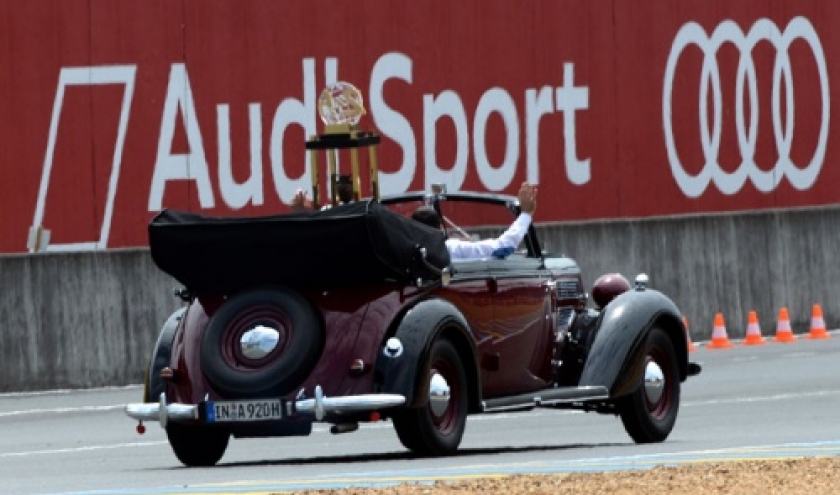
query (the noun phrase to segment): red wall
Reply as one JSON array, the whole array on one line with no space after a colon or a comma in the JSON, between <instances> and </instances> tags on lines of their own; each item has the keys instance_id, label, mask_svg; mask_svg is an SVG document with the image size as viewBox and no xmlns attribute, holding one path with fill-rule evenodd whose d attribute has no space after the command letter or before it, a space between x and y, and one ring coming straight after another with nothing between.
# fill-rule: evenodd
<instances>
[{"instance_id":1,"label":"red wall","mask_svg":"<svg viewBox=\"0 0 840 495\"><path fill-rule=\"evenodd\" d=\"M524 179L540 183L539 222L798 207L836 203L839 178L837 133L830 125L839 108L835 98L840 47L832 26L840 22L840 2L607 0L443 1L211 0L17 0L0 3L0 252L25 252L31 225L50 229L52 247L109 248L146 245L146 222L162 207L196 210L211 214L261 214L283 211L297 187L309 184L303 140L322 129L314 101L329 78L350 81L363 91L368 112L362 127L377 128L384 138L380 151L384 194L424 188L431 182L446 182L449 189L513 192ZM220 158L220 143L229 143L230 160ZM707 117L705 146L701 117Z\"/></svg>"}]
</instances>

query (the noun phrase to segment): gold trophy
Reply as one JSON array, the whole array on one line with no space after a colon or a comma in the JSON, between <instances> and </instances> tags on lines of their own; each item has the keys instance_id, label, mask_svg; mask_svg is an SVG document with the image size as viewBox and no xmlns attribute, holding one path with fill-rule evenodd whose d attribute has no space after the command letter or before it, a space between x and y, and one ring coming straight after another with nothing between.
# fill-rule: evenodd
<instances>
[{"instance_id":1,"label":"gold trophy","mask_svg":"<svg viewBox=\"0 0 840 495\"><path fill-rule=\"evenodd\" d=\"M306 143L306 148L310 153L312 167L311 171L313 192L312 199L314 209L320 208L319 174L317 158L318 152L322 150L326 152L331 188L331 204L335 207L339 202L339 190L349 180L352 186L352 201L358 201L361 196L359 148L368 148L370 173L371 197L375 200L379 200L377 149L380 139L379 135L372 131L359 130L358 123L366 113L361 92L353 84L341 81L328 85L321 93L318 100L319 114L325 125L324 133L311 137ZM347 149L350 155L351 175L341 175L338 169L337 151Z\"/></svg>"}]
</instances>

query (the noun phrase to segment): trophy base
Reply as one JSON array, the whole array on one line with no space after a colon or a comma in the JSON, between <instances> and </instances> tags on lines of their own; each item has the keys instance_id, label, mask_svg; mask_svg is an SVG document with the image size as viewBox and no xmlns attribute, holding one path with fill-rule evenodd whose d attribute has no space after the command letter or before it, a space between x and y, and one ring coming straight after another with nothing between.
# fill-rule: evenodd
<instances>
[{"instance_id":1,"label":"trophy base","mask_svg":"<svg viewBox=\"0 0 840 495\"><path fill-rule=\"evenodd\" d=\"M310 152L312 169L313 205L319 209L321 195L319 189L320 182L317 156L319 152L326 152L328 170L327 174L328 180L332 183L330 203L334 206L342 202L347 202L345 198L339 198L338 191L342 189L340 185L342 175L338 170L338 161L337 152L342 149L350 151L351 174L349 176L352 187L352 200L357 201L361 198L360 165L359 148L368 148L369 161L371 197L375 200L379 199L377 146L380 142L380 137L376 132L359 130L357 127L346 124L328 125L323 134L312 136L305 144L306 149Z\"/></svg>"}]
</instances>

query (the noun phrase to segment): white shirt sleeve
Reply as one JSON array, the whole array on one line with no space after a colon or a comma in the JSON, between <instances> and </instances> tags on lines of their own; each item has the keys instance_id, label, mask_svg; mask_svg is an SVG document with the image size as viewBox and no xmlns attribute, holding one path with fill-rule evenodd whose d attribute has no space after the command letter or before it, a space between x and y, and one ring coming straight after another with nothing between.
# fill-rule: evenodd
<instances>
[{"instance_id":1,"label":"white shirt sleeve","mask_svg":"<svg viewBox=\"0 0 840 495\"><path fill-rule=\"evenodd\" d=\"M447 239L446 244L452 260L476 259L494 257L504 257L516 250L527 232L532 220L531 215L527 213L521 213L507 230L500 237L473 241L457 239Z\"/></svg>"}]
</instances>

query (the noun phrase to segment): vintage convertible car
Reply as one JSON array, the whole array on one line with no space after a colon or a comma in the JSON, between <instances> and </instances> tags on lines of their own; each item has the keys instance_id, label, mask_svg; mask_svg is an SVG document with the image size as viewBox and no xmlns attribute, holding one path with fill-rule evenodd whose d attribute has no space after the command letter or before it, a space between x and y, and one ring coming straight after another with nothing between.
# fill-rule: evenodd
<instances>
[{"instance_id":1,"label":"vintage convertible car","mask_svg":"<svg viewBox=\"0 0 840 495\"><path fill-rule=\"evenodd\" d=\"M354 431L360 422L390 420L402 444L419 455L446 455L457 451L469 415L546 407L576 409L619 416L631 438L640 444L666 440L677 419L682 382L701 369L688 361L686 333L678 307L664 294L647 287L647 276L639 275L633 288L620 274L601 277L587 293L577 263L569 257L545 252L532 225L519 251L503 258L452 262L445 246L445 235L474 235L459 227L459 218L481 218L484 225L502 228L520 211L515 196L436 191L357 201L320 211L306 211L259 218L212 218L184 212L164 211L149 224L151 254L158 267L184 285L175 292L186 304L165 322L153 351L142 402L125 406L127 415L139 421L160 421L177 458L187 466L212 466L222 458L230 438L309 435L314 422L330 422L333 434ZM433 206L445 221L446 233L411 220L410 211L422 204Z\"/></svg>"}]
</instances>

